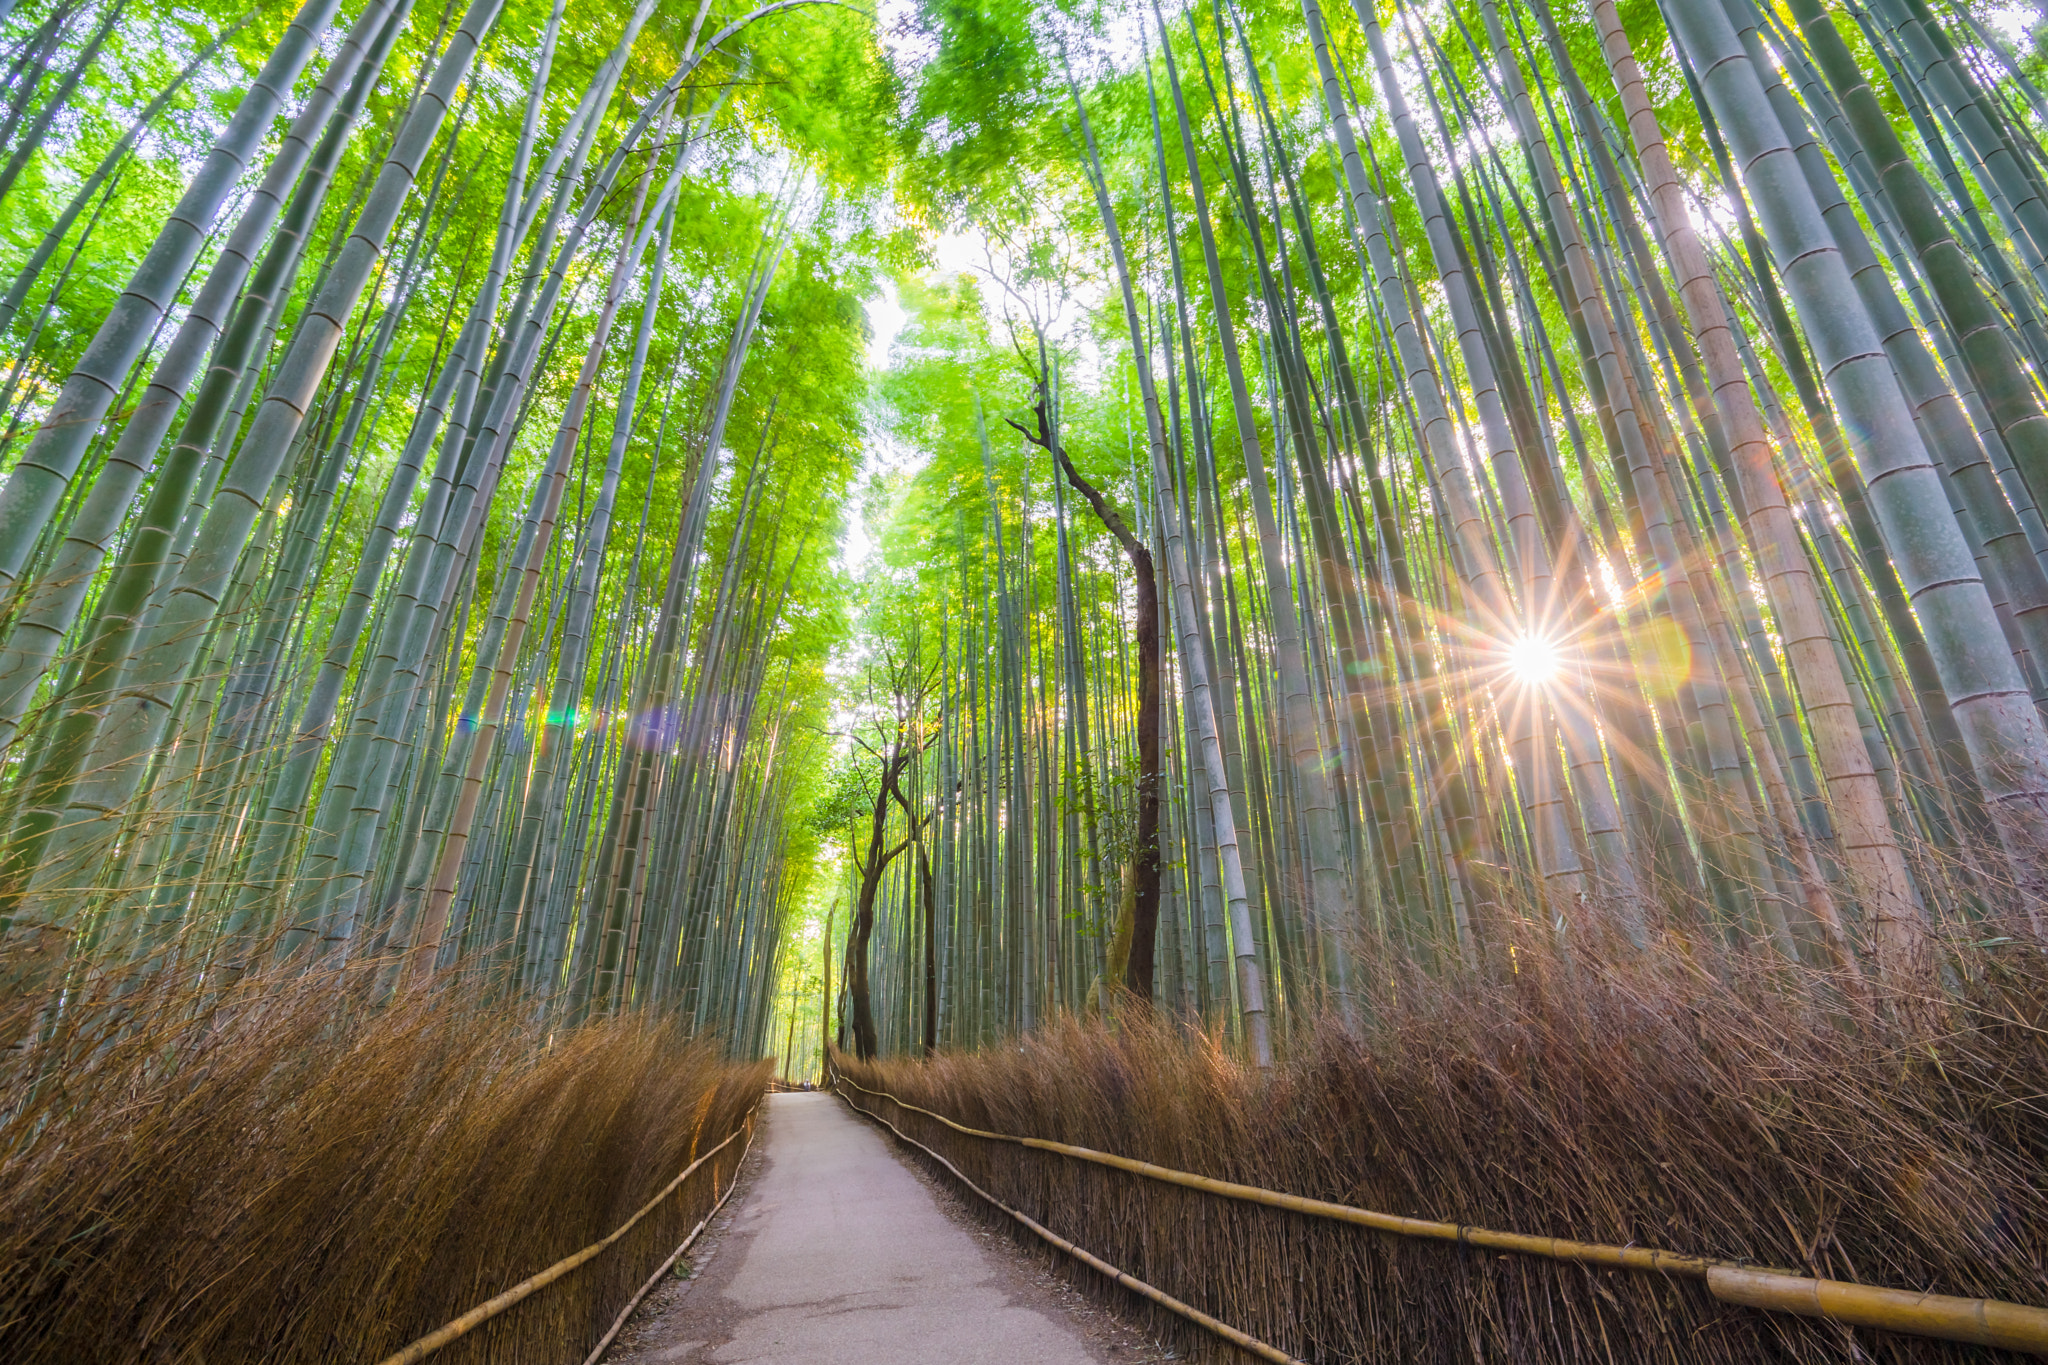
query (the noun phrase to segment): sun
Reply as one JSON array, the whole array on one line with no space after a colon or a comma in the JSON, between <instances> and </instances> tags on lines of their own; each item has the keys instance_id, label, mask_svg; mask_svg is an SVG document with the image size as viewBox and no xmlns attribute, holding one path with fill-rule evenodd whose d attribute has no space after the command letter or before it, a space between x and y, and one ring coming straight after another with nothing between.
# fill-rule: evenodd
<instances>
[{"instance_id":1,"label":"sun","mask_svg":"<svg viewBox=\"0 0 2048 1365\"><path fill-rule=\"evenodd\" d=\"M1516 682L1528 687L1543 687L1553 682L1559 671L1561 660L1557 645L1545 636L1531 633L1519 636L1508 645L1506 652L1506 667L1509 674Z\"/></svg>"}]
</instances>

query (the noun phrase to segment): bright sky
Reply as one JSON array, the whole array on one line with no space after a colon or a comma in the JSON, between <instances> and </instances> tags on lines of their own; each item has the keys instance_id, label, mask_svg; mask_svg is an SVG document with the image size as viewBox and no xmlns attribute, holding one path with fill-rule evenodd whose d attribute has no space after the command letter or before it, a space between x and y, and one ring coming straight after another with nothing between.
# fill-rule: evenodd
<instances>
[{"instance_id":1,"label":"bright sky","mask_svg":"<svg viewBox=\"0 0 2048 1365\"><path fill-rule=\"evenodd\" d=\"M907 314L900 305L894 281L884 280L878 294L867 300L865 306L867 320L871 334L867 362L872 370L888 369L890 348L907 319Z\"/></svg>"},{"instance_id":2,"label":"bright sky","mask_svg":"<svg viewBox=\"0 0 2048 1365\"><path fill-rule=\"evenodd\" d=\"M907 320L908 315L902 307L894 281L884 280L878 294L865 302L866 317L872 334L868 354L868 363L875 371L889 368L891 346ZM940 235L934 243L934 275L969 273L982 277L986 292L1000 296L1000 284L988 272L979 235L948 231Z\"/></svg>"}]
</instances>

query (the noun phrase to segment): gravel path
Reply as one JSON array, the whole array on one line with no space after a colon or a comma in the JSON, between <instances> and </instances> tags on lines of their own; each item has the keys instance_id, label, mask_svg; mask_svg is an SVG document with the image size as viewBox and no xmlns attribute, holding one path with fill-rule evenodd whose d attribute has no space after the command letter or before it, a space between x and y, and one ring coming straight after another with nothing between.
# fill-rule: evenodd
<instances>
[{"instance_id":1,"label":"gravel path","mask_svg":"<svg viewBox=\"0 0 2048 1365\"><path fill-rule=\"evenodd\" d=\"M898 1156L894 1144L827 1093L767 1096L765 1132L741 1179L749 1182L693 1251L688 1276L654 1292L606 1359L609 1365L736 1365L740 1362L826 1362L848 1365L1127 1365L1170 1358L1162 1349L1077 1292L1004 1237L970 1224L953 1201Z\"/></svg>"}]
</instances>

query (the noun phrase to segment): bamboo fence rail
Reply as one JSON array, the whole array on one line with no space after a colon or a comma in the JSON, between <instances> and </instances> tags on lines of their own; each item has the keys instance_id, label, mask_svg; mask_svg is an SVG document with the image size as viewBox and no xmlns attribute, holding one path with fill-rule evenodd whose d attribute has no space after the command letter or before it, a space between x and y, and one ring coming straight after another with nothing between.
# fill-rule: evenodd
<instances>
[{"instance_id":1,"label":"bamboo fence rail","mask_svg":"<svg viewBox=\"0 0 2048 1365\"><path fill-rule=\"evenodd\" d=\"M975 1183L942 1155L904 1133L895 1124L847 1100L850 1108L886 1128L899 1139L930 1156L986 1202L1016 1220L1050 1244L1129 1289L1182 1316L1252 1354L1281 1365L1304 1365L1296 1358L1213 1317L1106 1262L1001 1201Z\"/></svg>"},{"instance_id":2,"label":"bamboo fence rail","mask_svg":"<svg viewBox=\"0 0 2048 1365\"><path fill-rule=\"evenodd\" d=\"M380 1361L377 1365L414 1365L604 1252L674 1193L692 1175L744 1133L748 1139L739 1161L750 1151L758 1100L739 1125L711 1150L695 1160L625 1222L602 1239L575 1252L481 1304ZM616 1335L627 1316L655 1281L696 1238L712 1215L708 1213L650 1280L634 1296L593 1353L592 1361Z\"/></svg>"},{"instance_id":3,"label":"bamboo fence rail","mask_svg":"<svg viewBox=\"0 0 2048 1365\"><path fill-rule=\"evenodd\" d=\"M1227 1198L1365 1227L1375 1231L1608 1268L1663 1273L1704 1281L1715 1298L1724 1302L1827 1319L1848 1324L2048 1356L2048 1309L1994 1300L1931 1294L1805 1277L1789 1271L1642 1247L1610 1245L1528 1235L1387 1214L1220 1180L1073 1145L972 1128L883 1091L872 1090L834 1072L834 1087L844 1084L930 1118L963 1135L1045 1151ZM1139 1290L1180 1312L1176 1303L1147 1288ZM1185 1315L1211 1325L1191 1309ZM857 1112L868 1113L839 1092ZM1038 1231L1025 1217L1005 1208ZM1289 1359L1277 1352L1268 1359Z\"/></svg>"},{"instance_id":4,"label":"bamboo fence rail","mask_svg":"<svg viewBox=\"0 0 2048 1365\"><path fill-rule=\"evenodd\" d=\"M583 1365L597 1365L604 1353L622 1330L632 1314L660 1280L689 1249L730 1198L737 1187L739 1172L751 1148L753 1138L750 1122L748 1141L735 1166L733 1178L711 1208L670 1255L656 1268L620 1311L607 1331L585 1358Z\"/></svg>"}]
</instances>

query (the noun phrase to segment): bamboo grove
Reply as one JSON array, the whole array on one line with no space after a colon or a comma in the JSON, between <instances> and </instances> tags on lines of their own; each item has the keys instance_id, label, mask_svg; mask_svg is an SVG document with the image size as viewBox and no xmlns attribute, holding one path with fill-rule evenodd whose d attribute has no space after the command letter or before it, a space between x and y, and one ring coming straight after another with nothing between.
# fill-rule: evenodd
<instances>
[{"instance_id":1,"label":"bamboo grove","mask_svg":"<svg viewBox=\"0 0 2048 1365\"><path fill-rule=\"evenodd\" d=\"M363 968L383 995L458 978L567 1023L644 1004L760 1052L811 1008L791 925L828 905L821 1003L860 1052L976 1045L1135 995L1227 1031L1256 1059L1325 1011L1352 1023L1413 982L1512 978L1526 953L1617 963L1651 951L1848 1000L1925 1000L2039 938L2048 846L2048 147L2038 63L1977 12L1921 0L1758 0L1049 6L928 0L869 13L819 0L576 11L559 0L314 0L229 14L129 0L33 0L0 12L0 916L9 989L117 999L152 982ZM888 277L910 318L877 378L860 309ZM948 243L970 243L974 269L933 271Z\"/></svg>"},{"instance_id":2,"label":"bamboo grove","mask_svg":"<svg viewBox=\"0 0 2048 1365\"><path fill-rule=\"evenodd\" d=\"M1914 1005L2040 937L2048 839L2047 529L2047 109L2032 64L1970 9L1933 0L1739 1L1212 4L1076 16L1008 5L924 8L909 176L935 215L987 240L971 272L910 280L882 413L908 457L869 496L880 548L835 794L821 819L845 841L838 1029L860 1054L977 1045L1133 994L1230 1032L1255 1059L1326 1010L1355 1021L1389 990L1516 973L1519 953L1618 963L1668 950L1706 974L1761 972L1785 989Z\"/></svg>"},{"instance_id":3,"label":"bamboo grove","mask_svg":"<svg viewBox=\"0 0 2048 1365\"><path fill-rule=\"evenodd\" d=\"M563 1023L648 1005L752 1054L764 1048L783 922L809 865L804 820L829 641L834 509L856 459L863 342L858 306L874 257L858 135L881 68L861 20L791 0L730 12L639 3L598 16L554 4L317 0L236 15L59 0L4 10L6 369L0 682L6 832L0 886L12 988L129 997L170 976L217 992L255 974L362 968L385 996L454 975Z\"/></svg>"}]
</instances>

